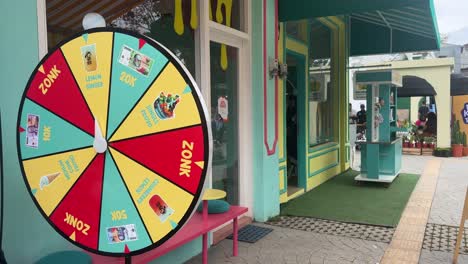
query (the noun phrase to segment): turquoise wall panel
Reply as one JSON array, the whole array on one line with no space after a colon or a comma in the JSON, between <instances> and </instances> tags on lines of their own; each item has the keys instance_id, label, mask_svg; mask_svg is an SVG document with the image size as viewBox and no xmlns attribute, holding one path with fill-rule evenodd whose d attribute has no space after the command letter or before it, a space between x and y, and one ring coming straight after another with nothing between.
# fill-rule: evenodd
<instances>
[{"instance_id":1,"label":"turquoise wall panel","mask_svg":"<svg viewBox=\"0 0 468 264\"><path fill-rule=\"evenodd\" d=\"M2 117L3 159L5 183L5 209L3 236L3 246L8 263L33 263L44 256L57 251L70 250L81 250L57 234L53 228L46 222L37 209L28 193L19 167L16 144L17 116L21 97L30 75L39 61L38 50L37 4L36 0L21 0L17 1L0 1L0 10L8 10L0 16L0 31L2 35L1 48L4 52L2 56L3 60L8 62L8 66L1 69L0 78L4 81L0 90L0 109ZM154 261L154 263L182 263L201 251L201 238L196 240Z\"/></svg>"},{"instance_id":2,"label":"turquoise wall panel","mask_svg":"<svg viewBox=\"0 0 468 264\"><path fill-rule=\"evenodd\" d=\"M52 227L46 222L37 209L28 193L19 167L16 142L17 118L20 100L28 79L39 60L38 51L37 0L21 0L19 1L0 1L0 10L4 10L0 19L0 31L2 35L0 46L4 63L0 72L0 77L2 81L2 87L0 91L0 101L2 120L3 155L5 194L5 210L3 234L4 250L8 263L32 263L47 254L56 251L76 248L69 243L54 231Z\"/></svg>"},{"instance_id":3,"label":"turquoise wall panel","mask_svg":"<svg viewBox=\"0 0 468 264\"><path fill-rule=\"evenodd\" d=\"M265 103L268 110L267 120L268 128L268 141L271 146L274 140L275 123L274 118L275 92L273 79L267 78L267 101L264 100L263 87L263 42L262 38L263 24L263 13L262 11L263 1L251 1L252 5L252 35L257 37L252 38L252 98L258 98L261 100L252 100L253 151L253 158L254 196L254 207L253 212L255 220L260 221L265 221L274 216L279 215L279 181L277 176L279 172L278 153L276 149L275 154L268 156L266 150L264 143L263 128L263 116ZM273 58L274 56L274 0L267 0L267 56Z\"/></svg>"},{"instance_id":4,"label":"turquoise wall panel","mask_svg":"<svg viewBox=\"0 0 468 264\"><path fill-rule=\"evenodd\" d=\"M366 156L365 156L368 161L370 161L371 162L367 162L367 177L375 179L378 178L380 165L379 162L375 162L376 155L377 156L379 156L379 144L367 144L366 150L367 150Z\"/></svg>"}]
</instances>

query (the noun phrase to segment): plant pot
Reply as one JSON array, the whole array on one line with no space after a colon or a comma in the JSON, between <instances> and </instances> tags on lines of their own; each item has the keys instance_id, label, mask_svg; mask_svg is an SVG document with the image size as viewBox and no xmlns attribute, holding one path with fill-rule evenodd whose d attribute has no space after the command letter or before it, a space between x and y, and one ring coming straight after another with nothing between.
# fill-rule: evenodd
<instances>
[{"instance_id":1,"label":"plant pot","mask_svg":"<svg viewBox=\"0 0 468 264\"><path fill-rule=\"evenodd\" d=\"M468 147L463 147L463 156L468 156Z\"/></svg>"},{"instance_id":2,"label":"plant pot","mask_svg":"<svg viewBox=\"0 0 468 264\"><path fill-rule=\"evenodd\" d=\"M410 142L409 144L409 148L414 148L415 147L415 143L414 142Z\"/></svg>"},{"instance_id":3,"label":"plant pot","mask_svg":"<svg viewBox=\"0 0 468 264\"><path fill-rule=\"evenodd\" d=\"M433 154L434 156L439 157L450 157L451 155L451 150L447 149L434 149Z\"/></svg>"},{"instance_id":4,"label":"plant pot","mask_svg":"<svg viewBox=\"0 0 468 264\"><path fill-rule=\"evenodd\" d=\"M435 149L435 143L430 143L430 147L431 149Z\"/></svg>"},{"instance_id":5,"label":"plant pot","mask_svg":"<svg viewBox=\"0 0 468 264\"><path fill-rule=\"evenodd\" d=\"M462 157L463 155L463 145L459 144L456 144L452 145L452 156L455 157Z\"/></svg>"},{"instance_id":6,"label":"plant pot","mask_svg":"<svg viewBox=\"0 0 468 264\"><path fill-rule=\"evenodd\" d=\"M422 143L420 142L416 142L415 147L417 148L421 148Z\"/></svg>"},{"instance_id":7,"label":"plant pot","mask_svg":"<svg viewBox=\"0 0 468 264\"><path fill-rule=\"evenodd\" d=\"M405 141L404 143L403 141L403 148L408 148L409 146L409 142Z\"/></svg>"}]
</instances>

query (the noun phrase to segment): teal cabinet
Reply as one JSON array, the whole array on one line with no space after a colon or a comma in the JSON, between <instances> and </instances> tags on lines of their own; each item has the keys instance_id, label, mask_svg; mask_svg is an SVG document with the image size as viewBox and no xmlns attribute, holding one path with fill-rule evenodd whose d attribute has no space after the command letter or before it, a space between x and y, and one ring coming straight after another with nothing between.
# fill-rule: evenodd
<instances>
[{"instance_id":1,"label":"teal cabinet","mask_svg":"<svg viewBox=\"0 0 468 264\"><path fill-rule=\"evenodd\" d=\"M361 146L361 174L360 176L376 180L382 179L384 181L388 181L399 173L401 169L402 142L402 138L396 138L395 140L387 144L381 143L366 143Z\"/></svg>"},{"instance_id":2,"label":"teal cabinet","mask_svg":"<svg viewBox=\"0 0 468 264\"><path fill-rule=\"evenodd\" d=\"M366 137L367 141L361 144L361 174L354 178L359 181L371 181L391 183L399 173L401 168L402 148L402 139L395 136L398 130L396 121L397 117L396 113L397 107L396 103L397 91L397 87L401 85L401 77L390 70L385 71L373 71L355 72L355 87L366 87L367 116L366 129Z\"/></svg>"}]
</instances>

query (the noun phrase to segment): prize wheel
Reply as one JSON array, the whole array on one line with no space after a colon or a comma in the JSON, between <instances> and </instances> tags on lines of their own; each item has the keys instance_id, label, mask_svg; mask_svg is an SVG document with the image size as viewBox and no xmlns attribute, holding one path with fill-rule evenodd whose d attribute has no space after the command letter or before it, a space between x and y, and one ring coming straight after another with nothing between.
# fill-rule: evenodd
<instances>
[{"instance_id":1,"label":"prize wheel","mask_svg":"<svg viewBox=\"0 0 468 264\"><path fill-rule=\"evenodd\" d=\"M44 217L60 234L79 247L101 255L117 256L136 255L159 246L175 234L190 217L200 197L209 163L210 143L206 107L194 80L178 59L162 45L151 39L123 30L101 28L82 32L61 43L44 57L32 74L24 92L19 110L17 139L19 158L25 183L36 205Z\"/></svg>"}]
</instances>

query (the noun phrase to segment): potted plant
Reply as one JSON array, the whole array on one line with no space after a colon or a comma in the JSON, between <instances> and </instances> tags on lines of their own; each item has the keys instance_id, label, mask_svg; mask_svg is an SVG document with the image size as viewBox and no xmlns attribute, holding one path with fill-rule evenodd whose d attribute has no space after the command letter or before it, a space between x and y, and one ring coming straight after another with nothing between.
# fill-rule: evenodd
<instances>
[{"instance_id":1,"label":"potted plant","mask_svg":"<svg viewBox=\"0 0 468 264\"><path fill-rule=\"evenodd\" d=\"M459 120L458 121L457 119L452 128L452 156L455 157L462 157L463 153L462 134L460 131L460 127Z\"/></svg>"},{"instance_id":2,"label":"potted plant","mask_svg":"<svg viewBox=\"0 0 468 264\"><path fill-rule=\"evenodd\" d=\"M414 148L415 146L414 136L412 135L410 135L409 138L409 142L408 147L410 148Z\"/></svg>"},{"instance_id":3,"label":"potted plant","mask_svg":"<svg viewBox=\"0 0 468 264\"><path fill-rule=\"evenodd\" d=\"M463 152L463 156L468 156L468 151L467 140L467 136L465 132L463 132L462 135Z\"/></svg>"},{"instance_id":4,"label":"potted plant","mask_svg":"<svg viewBox=\"0 0 468 264\"><path fill-rule=\"evenodd\" d=\"M409 146L409 141L408 136L404 136L403 139L403 148L408 148Z\"/></svg>"},{"instance_id":5,"label":"potted plant","mask_svg":"<svg viewBox=\"0 0 468 264\"><path fill-rule=\"evenodd\" d=\"M436 144L434 143L436 143L436 139L434 137L430 137L430 141L428 145L429 145L429 148L434 149Z\"/></svg>"},{"instance_id":6,"label":"potted plant","mask_svg":"<svg viewBox=\"0 0 468 264\"><path fill-rule=\"evenodd\" d=\"M432 137L425 137L424 139L424 143L423 147L426 148L433 149L434 138Z\"/></svg>"},{"instance_id":7,"label":"potted plant","mask_svg":"<svg viewBox=\"0 0 468 264\"><path fill-rule=\"evenodd\" d=\"M420 140L418 140L420 139L416 140L415 147L417 148L421 148L422 146L422 144Z\"/></svg>"},{"instance_id":8,"label":"potted plant","mask_svg":"<svg viewBox=\"0 0 468 264\"><path fill-rule=\"evenodd\" d=\"M449 157L451 156L451 152L452 152L450 148L435 148L433 152L433 155L437 157Z\"/></svg>"},{"instance_id":9,"label":"potted plant","mask_svg":"<svg viewBox=\"0 0 468 264\"><path fill-rule=\"evenodd\" d=\"M428 148L430 147L430 143L431 139L428 137L424 137L423 142L423 143L422 147L424 148Z\"/></svg>"}]
</instances>

